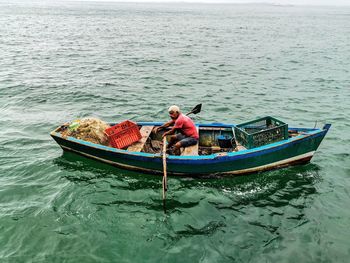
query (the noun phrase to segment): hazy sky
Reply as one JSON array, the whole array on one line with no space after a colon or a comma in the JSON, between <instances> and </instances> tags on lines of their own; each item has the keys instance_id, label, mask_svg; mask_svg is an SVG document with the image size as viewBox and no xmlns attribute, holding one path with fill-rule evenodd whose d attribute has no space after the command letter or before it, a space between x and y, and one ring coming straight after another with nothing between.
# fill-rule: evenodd
<instances>
[{"instance_id":1,"label":"hazy sky","mask_svg":"<svg viewBox=\"0 0 350 263\"><path fill-rule=\"evenodd\" d=\"M116 2L182 2L203 3L269 3L274 4L297 5L345 5L349 6L350 4L350 0L87 0L90 1L104 1L109 2L107 1Z\"/></svg>"}]
</instances>

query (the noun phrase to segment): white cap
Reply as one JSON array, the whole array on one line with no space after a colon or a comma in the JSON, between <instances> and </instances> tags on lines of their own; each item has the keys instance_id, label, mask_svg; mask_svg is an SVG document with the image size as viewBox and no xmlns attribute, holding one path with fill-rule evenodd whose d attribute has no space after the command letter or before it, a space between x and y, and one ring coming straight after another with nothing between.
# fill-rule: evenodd
<instances>
[{"instance_id":1,"label":"white cap","mask_svg":"<svg viewBox=\"0 0 350 263\"><path fill-rule=\"evenodd\" d=\"M173 105L169 107L168 112L176 112L180 113L180 108L178 106L174 105Z\"/></svg>"}]
</instances>

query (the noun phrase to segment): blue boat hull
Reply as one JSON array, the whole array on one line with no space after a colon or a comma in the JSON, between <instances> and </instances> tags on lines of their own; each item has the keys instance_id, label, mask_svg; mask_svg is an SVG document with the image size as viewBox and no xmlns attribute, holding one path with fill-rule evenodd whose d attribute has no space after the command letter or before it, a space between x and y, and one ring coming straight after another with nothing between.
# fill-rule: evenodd
<instances>
[{"instance_id":1,"label":"blue boat hull","mask_svg":"<svg viewBox=\"0 0 350 263\"><path fill-rule=\"evenodd\" d=\"M324 129L306 129L304 134L275 143L252 149L242 150L244 151L197 156L168 156L167 161L167 170L168 174L185 176L193 176L232 175L236 175L252 173L297 164L309 162L325 136L331 125L325 125ZM126 150L117 149L84 141L71 137L63 138L58 132L52 132L51 135L54 139L65 151L69 151L122 168L148 173L163 174L162 156L159 154L153 154L138 152L130 152ZM140 125L154 125L159 123L140 123ZM233 125L222 125L219 127L233 127ZM208 125L199 125L199 127L203 126L208 127ZM212 126L220 124L208 124Z\"/></svg>"}]
</instances>

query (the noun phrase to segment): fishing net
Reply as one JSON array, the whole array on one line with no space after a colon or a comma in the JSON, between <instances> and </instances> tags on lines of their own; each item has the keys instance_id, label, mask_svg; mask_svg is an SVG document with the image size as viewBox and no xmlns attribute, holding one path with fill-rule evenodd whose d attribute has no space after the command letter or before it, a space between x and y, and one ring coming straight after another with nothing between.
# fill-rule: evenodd
<instances>
[{"instance_id":1,"label":"fishing net","mask_svg":"<svg viewBox=\"0 0 350 263\"><path fill-rule=\"evenodd\" d=\"M95 118L85 118L81 119L65 124L65 129L60 134L64 137L70 136L79 139L102 145L108 146L109 144L108 138L105 134L105 130L111 126L103 121L99 119Z\"/></svg>"}]
</instances>

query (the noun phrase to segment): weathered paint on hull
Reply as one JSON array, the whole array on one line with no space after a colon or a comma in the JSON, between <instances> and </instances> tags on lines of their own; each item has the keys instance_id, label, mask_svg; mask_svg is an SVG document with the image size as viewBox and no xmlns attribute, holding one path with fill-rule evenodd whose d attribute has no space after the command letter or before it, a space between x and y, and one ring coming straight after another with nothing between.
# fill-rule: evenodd
<instances>
[{"instance_id":1,"label":"weathered paint on hull","mask_svg":"<svg viewBox=\"0 0 350 263\"><path fill-rule=\"evenodd\" d=\"M291 140L286 141L283 143L277 143L267 146L240 152L230 153L225 156L216 155L189 157L169 156L167 160L167 168L168 174L191 176L225 174L239 175L274 169L291 165L309 162L329 129ZM162 159L160 155L144 154L132 153L107 147L92 144L72 138L65 139L56 133L50 133L64 151L69 151L119 167L127 169L150 173L162 174Z\"/></svg>"}]
</instances>

